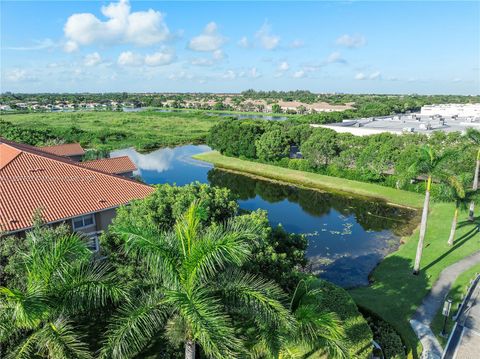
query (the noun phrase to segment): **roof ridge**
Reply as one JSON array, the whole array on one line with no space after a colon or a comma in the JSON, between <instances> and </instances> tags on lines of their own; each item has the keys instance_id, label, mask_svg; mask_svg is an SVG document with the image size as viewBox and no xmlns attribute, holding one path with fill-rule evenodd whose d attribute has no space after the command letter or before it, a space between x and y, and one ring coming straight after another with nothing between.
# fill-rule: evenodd
<instances>
[{"instance_id":1,"label":"roof ridge","mask_svg":"<svg viewBox=\"0 0 480 359\"><path fill-rule=\"evenodd\" d=\"M105 161L116 159L127 158L131 161L133 162L128 155L123 155L125 156L111 157L103 158L91 160L80 162L83 163L89 163L101 161Z\"/></svg>"}]
</instances>

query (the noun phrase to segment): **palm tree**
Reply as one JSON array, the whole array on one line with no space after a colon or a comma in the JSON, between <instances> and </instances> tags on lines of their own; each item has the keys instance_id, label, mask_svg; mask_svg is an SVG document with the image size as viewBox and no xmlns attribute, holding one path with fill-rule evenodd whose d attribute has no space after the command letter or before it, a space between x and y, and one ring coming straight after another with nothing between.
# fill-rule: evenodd
<instances>
[{"instance_id":1,"label":"palm tree","mask_svg":"<svg viewBox=\"0 0 480 359\"><path fill-rule=\"evenodd\" d=\"M215 358L236 358L244 351L244 346L236 334L233 315L228 309L233 307L258 320L278 326L290 327L294 320L281 302L283 295L278 286L271 282L239 270L240 266L250 257L250 242L255 236L255 229L231 220L221 225L217 224L203 229L201 222L204 212L198 202L193 202L182 218L177 221L172 232L162 233L151 227L137 227L126 224L119 224L110 228L125 239L126 255L132 255L146 263L146 276L152 284L143 290L141 295L120 308L120 312L112 321L102 353L103 357L128 358L140 352L161 330L165 330L168 338L184 344L186 359L194 359L198 345L207 356Z\"/></svg>"},{"instance_id":2,"label":"palm tree","mask_svg":"<svg viewBox=\"0 0 480 359\"><path fill-rule=\"evenodd\" d=\"M424 241L426 233L430 199L430 194L433 176L437 179L444 180L447 176L441 171L445 168L443 166L447 160L454 156L454 153L450 151L446 151L442 153L438 153L430 146L425 146L420 149L418 156L414 159L412 164L404 175L410 178L421 175L426 177L426 186L425 195L420 226L419 238L414 265L413 274L416 275L419 273Z\"/></svg>"},{"instance_id":3,"label":"palm tree","mask_svg":"<svg viewBox=\"0 0 480 359\"><path fill-rule=\"evenodd\" d=\"M474 175L474 179L472 188L473 192L478 190L479 175L480 165L480 132L474 129L470 128L467 131L466 135L469 140L478 147L477 153L475 170ZM475 202L472 200L470 204L469 215L469 220L474 221L474 214Z\"/></svg>"},{"instance_id":4,"label":"palm tree","mask_svg":"<svg viewBox=\"0 0 480 359\"><path fill-rule=\"evenodd\" d=\"M448 241L448 245L452 246L454 242L454 239L457 226L459 210L467 210L468 205L478 200L478 191L468 190L470 191L465 191L461 182L455 183L456 179L452 177L452 192L455 202L455 209Z\"/></svg>"},{"instance_id":5,"label":"palm tree","mask_svg":"<svg viewBox=\"0 0 480 359\"><path fill-rule=\"evenodd\" d=\"M106 264L91 260L92 254L88 249L83 238L76 234L71 234L57 230L36 228L27 234L29 249L23 255L24 276L18 288L0 287L0 343L6 343L6 358L50 358L54 359L73 358L91 358L88 347L74 324L79 315L117 301L125 295L124 291L117 286L115 279Z\"/></svg>"},{"instance_id":6,"label":"palm tree","mask_svg":"<svg viewBox=\"0 0 480 359\"><path fill-rule=\"evenodd\" d=\"M462 183L458 179L458 178L454 176L449 176L447 183L448 183L452 193L452 196L455 202L455 208L449 238L447 242L448 246L452 246L453 244L456 230L457 226L459 209L463 205L465 205L465 200L471 199L466 197L466 192Z\"/></svg>"},{"instance_id":7,"label":"palm tree","mask_svg":"<svg viewBox=\"0 0 480 359\"><path fill-rule=\"evenodd\" d=\"M342 326L334 313L325 312L319 305L321 293L316 284L319 280L314 277L309 277L298 282L290 303L289 308L296 320L295 326L288 328L280 328L280 335L271 335L279 328L272 328L265 325L260 332L259 337L251 349L251 353L254 358L264 358L279 359L315 357L323 357L326 353L329 358L343 358L348 357L348 353L342 343L345 336Z\"/></svg>"}]
</instances>

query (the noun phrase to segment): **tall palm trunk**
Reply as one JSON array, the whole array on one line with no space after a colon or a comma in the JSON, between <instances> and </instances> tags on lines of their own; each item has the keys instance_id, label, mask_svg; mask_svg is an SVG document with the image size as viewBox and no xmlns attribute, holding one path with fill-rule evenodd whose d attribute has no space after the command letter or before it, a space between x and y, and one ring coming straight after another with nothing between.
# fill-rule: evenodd
<instances>
[{"instance_id":1,"label":"tall palm trunk","mask_svg":"<svg viewBox=\"0 0 480 359\"><path fill-rule=\"evenodd\" d=\"M480 148L477 153L476 166L474 175L474 179L472 188L474 191L478 190L479 173L480 167ZM473 200L470 204L469 213L469 220L473 221L474 219L474 210L475 204Z\"/></svg>"},{"instance_id":2,"label":"tall palm trunk","mask_svg":"<svg viewBox=\"0 0 480 359\"><path fill-rule=\"evenodd\" d=\"M185 343L185 359L195 359L196 353L196 346L195 342L191 340L187 340Z\"/></svg>"},{"instance_id":3,"label":"tall palm trunk","mask_svg":"<svg viewBox=\"0 0 480 359\"><path fill-rule=\"evenodd\" d=\"M451 246L453 245L456 228L457 227L458 215L459 210L458 209L458 205L455 209L454 215L451 228L450 235L448 241L448 245Z\"/></svg>"},{"instance_id":4,"label":"tall palm trunk","mask_svg":"<svg viewBox=\"0 0 480 359\"><path fill-rule=\"evenodd\" d=\"M427 225L428 212L429 208L430 191L432 178L429 176L427 181L427 185L426 189L424 202L421 221L420 228L419 239L417 247L416 256L414 266L413 274L416 275L419 273L420 267L420 263L422 255L423 249L423 245L425 237Z\"/></svg>"}]
</instances>

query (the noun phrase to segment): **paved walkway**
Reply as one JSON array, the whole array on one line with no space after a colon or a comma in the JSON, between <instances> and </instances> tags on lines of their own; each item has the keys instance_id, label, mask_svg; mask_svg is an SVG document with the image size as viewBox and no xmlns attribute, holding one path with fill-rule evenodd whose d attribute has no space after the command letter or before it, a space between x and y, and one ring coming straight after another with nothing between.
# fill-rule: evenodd
<instances>
[{"instance_id":1,"label":"paved walkway","mask_svg":"<svg viewBox=\"0 0 480 359\"><path fill-rule=\"evenodd\" d=\"M455 329L450 338L449 343L444 355L444 359L475 359L479 357L478 352L480 348L480 285L478 280L477 280L467 296L465 304L458 317Z\"/></svg>"},{"instance_id":2,"label":"paved walkway","mask_svg":"<svg viewBox=\"0 0 480 359\"><path fill-rule=\"evenodd\" d=\"M479 251L457 262L443 270L427 296L425 297L410 321L412 327L423 346L422 358L434 359L441 358L443 349L430 328L431 322L438 311L442 306L453 283L460 274L476 264L480 262L480 251Z\"/></svg>"}]
</instances>

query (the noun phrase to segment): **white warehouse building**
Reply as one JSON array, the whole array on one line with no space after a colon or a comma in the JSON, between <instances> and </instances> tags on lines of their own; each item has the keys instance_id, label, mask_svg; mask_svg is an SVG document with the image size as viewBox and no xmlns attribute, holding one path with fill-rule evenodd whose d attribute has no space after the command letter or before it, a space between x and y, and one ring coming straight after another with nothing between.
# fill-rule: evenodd
<instances>
[{"instance_id":1,"label":"white warehouse building","mask_svg":"<svg viewBox=\"0 0 480 359\"><path fill-rule=\"evenodd\" d=\"M442 104L428 105L422 106L421 110L420 115L425 116L432 116L437 115L447 117L457 116L460 117L480 117L480 103L472 103L468 104Z\"/></svg>"}]
</instances>

